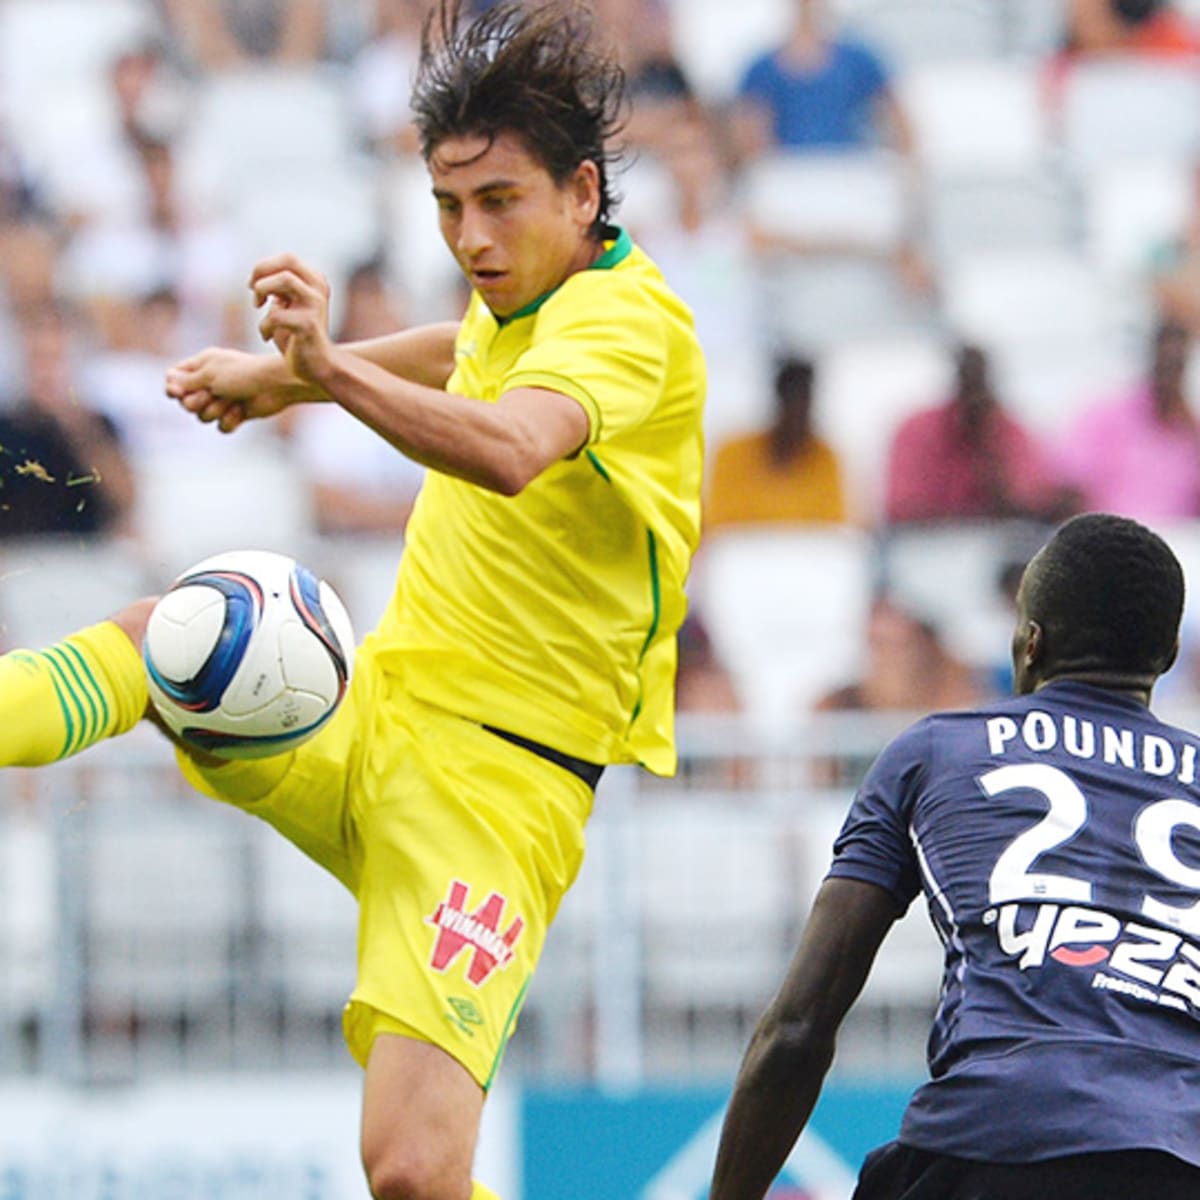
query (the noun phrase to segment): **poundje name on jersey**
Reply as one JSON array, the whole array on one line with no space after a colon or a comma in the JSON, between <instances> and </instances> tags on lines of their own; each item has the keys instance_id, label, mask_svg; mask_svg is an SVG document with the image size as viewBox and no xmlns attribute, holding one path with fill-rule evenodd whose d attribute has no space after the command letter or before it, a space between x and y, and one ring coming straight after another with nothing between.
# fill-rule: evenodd
<instances>
[{"instance_id":1,"label":"poundje name on jersey","mask_svg":"<svg viewBox=\"0 0 1200 1200\"><path fill-rule=\"evenodd\" d=\"M990 754L1002 757L1014 745L1036 753L1047 752L1061 746L1068 754L1081 759L1097 759L1107 764L1141 771L1159 778L1173 777L1183 784L1196 783L1197 746L1189 741L1178 745L1157 734L1146 734L1065 714L1056 715L1040 710L1030 710L1020 721L1010 716L995 716L985 721Z\"/></svg>"}]
</instances>

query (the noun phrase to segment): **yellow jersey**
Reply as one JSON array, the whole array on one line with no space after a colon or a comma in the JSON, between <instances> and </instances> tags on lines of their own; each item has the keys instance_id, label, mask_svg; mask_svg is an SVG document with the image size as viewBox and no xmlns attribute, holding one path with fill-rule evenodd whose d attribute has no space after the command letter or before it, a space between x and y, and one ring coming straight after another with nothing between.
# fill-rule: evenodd
<instances>
[{"instance_id":1,"label":"yellow jersey","mask_svg":"<svg viewBox=\"0 0 1200 1200\"><path fill-rule=\"evenodd\" d=\"M662 775L675 770L674 719L675 634L685 615L685 579L699 536L705 367L690 312L646 255L619 229L595 264L511 316L500 320L473 294L458 334L449 391L492 403L516 387L540 387L570 396L585 408L591 430L579 454L555 463L513 498L431 471L410 520L394 596L364 648L424 701L595 763L637 762Z\"/></svg>"}]
</instances>

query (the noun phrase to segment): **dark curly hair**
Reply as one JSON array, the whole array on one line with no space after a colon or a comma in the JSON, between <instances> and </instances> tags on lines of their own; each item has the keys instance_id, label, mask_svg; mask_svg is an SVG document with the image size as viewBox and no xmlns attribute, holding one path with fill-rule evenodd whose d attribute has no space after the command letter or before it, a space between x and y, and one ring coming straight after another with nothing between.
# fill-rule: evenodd
<instances>
[{"instance_id":1,"label":"dark curly hair","mask_svg":"<svg viewBox=\"0 0 1200 1200\"><path fill-rule=\"evenodd\" d=\"M1162 537L1132 519L1104 513L1087 513L1073 518L1062 525L1032 563L1024 581L1025 613L1043 627L1046 655L1056 670L1113 670L1162 673L1170 666L1175 652L1184 602L1185 586L1181 564Z\"/></svg>"},{"instance_id":2,"label":"dark curly hair","mask_svg":"<svg viewBox=\"0 0 1200 1200\"><path fill-rule=\"evenodd\" d=\"M611 144L623 118L624 74L614 54L597 43L591 9L563 0L524 6L514 0L498 4L472 20L463 21L463 0L443 0L425 17L420 62L411 101L423 155L427 162L441 142L452 137L484 137L489 145L502 134L515 134L559 186L565 183L580 164L591 159L600 173L600 206L593 233L599 236L608 224L618 199L612 189L610 170L618 156Z\"/></svg>"}]
</instances>

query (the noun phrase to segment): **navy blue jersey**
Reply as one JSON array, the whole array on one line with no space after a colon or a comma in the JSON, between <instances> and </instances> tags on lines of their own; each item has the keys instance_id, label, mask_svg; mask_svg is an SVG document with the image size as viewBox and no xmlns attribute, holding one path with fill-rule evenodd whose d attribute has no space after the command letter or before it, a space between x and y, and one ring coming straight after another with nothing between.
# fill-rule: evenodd
<instances>
[{"instance_id":1,"label":"navy blue jersey","mask_svg":"<svg viewBox=\"0 0 1200 1200\"><path fill-rule=\"evenodd\" d=\"M1141 1148L1162 1150L1200 1166L1200 793L1197 737L1161 722L1134 700L1084 684L1062 682L977 711L930 716L894 740L871 767L835 844L831 875L867 881L888 889L905 908L922 890L946 953L941 995L927 1050L931 1079L916 1092L905 1115L899 1139L918 1148L988 1162L1026 1162L1075 1153Z\"/></svg>"}]
</instances>

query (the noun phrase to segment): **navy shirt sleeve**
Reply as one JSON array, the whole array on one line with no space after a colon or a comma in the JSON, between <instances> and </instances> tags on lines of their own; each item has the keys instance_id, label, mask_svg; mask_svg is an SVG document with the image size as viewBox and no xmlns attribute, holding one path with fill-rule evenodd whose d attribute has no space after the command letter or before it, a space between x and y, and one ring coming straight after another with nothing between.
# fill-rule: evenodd
<instances>
[{"instance_id":1,"label":"navy shirt sleeve","mask_svg":"<svg viewBox=\"0 0 1200 1200\"><path fill-rule=\"evenodd\" d=\"M834 857L828 876L850 878L879 885L893 896L903 912L922 887L910 830L913 809L919 790L928 773L931 742L929 721L924 721L894 739L879 756L864 779L834 845Z\"/></svg>"}]
</instances>

